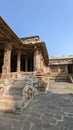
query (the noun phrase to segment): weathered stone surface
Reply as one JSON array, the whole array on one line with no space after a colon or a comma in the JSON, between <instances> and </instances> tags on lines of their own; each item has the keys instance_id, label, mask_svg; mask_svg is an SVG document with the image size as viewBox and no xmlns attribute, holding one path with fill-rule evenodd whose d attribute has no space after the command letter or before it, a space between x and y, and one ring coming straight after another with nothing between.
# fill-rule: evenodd
<instances>
[{"instance_id":1,"label":"weathered stone surface","mask_svg":"<svg viewBox=\"0 0 73 130\"><path fill-rule=\"evenodd\" d=\"M38 95L38 92L45 92L47 84L48 83L46 83L41 79L37 79L36 76L32 75L29 76L26 76L24 80L20 80L10 79L11 80L6 79L1 81L0 86L1 90L0 88L0 96L1 94L0 103L0 110L7 111L14 111L22 109L22 107L28 106L27 105L30 100L31 99L37 96L35 95Z\"/></svg>"},{"instance_id":2,"label":"weathered stone surface","mask_svg":"<svg viewBox=\"0 0 73 130\"><path fill-rule=\"evenodd\" d=\"M56 83L52 82L51 84L50 82L51 87L49 92L45 94L41 94L36 97L36 99L32 99L31 103L29 104L27 108L23 110L24 111L19 114L7 113L1 113L0 111L0 130L73 130L73 96L69 94L70 93L65 91L65 87L61 87L67 85L67 83ZM58 90L57 92L58 87L62 88L64 91L64 93L63 94L60 88L60 94ZM55 86L55 93L53 90Z\"/></svg>"}]
</instances>

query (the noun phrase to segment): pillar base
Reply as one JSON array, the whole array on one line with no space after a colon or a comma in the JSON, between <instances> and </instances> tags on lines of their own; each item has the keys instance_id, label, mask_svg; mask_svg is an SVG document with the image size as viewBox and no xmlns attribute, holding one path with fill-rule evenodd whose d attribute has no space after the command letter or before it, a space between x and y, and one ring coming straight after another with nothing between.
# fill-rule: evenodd
<instances>
[{"instance_id":1,"label":"pillar base","mask_svg":"<svg viewBox=\"0 0 73 130\"><path fill-rule=\"evenodd\" d=\"M7 68L3 66L2 69L2 73L1 77L2 79L9 78L10 78L10 72L9 68Z\"/></svg>"}]
</instances>

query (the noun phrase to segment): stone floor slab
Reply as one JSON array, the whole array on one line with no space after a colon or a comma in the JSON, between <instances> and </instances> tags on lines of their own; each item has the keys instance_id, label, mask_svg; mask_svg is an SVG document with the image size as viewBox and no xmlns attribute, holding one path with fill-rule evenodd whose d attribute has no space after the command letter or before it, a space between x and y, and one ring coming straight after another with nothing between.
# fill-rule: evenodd
<instances>
[{"instance_id":1,"label":"stone floor slab","mask_svg":"<svg viewBox=\"0 0 73 130\"><path fill-rule=\"evenodd\" d=\"M67 91L67 94L65 89L63 93L63 91L65 83L58 83L52 82L54 83L51 83L49 92L46 94L42 94L37 96L36 99L32 99L32 100L28 107L25 109L20 113L15 114L7 113L1 113L0 111L0 130L73 130L73 95ZM59 92L58 93L59 89L62 85L62 89L60 88L60 91L62 90L62 92ZM54 89L54 85L55 87L55 92ZM66 84L67 86L67 83Z\"/></svg>"}]
</instances>

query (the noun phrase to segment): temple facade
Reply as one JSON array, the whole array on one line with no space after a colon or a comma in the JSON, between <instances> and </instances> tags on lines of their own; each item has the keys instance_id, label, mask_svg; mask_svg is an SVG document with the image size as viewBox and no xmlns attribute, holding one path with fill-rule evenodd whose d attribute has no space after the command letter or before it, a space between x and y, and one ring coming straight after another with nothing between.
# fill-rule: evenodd
<instances>
[{"instance_id":1,"label":"temple facade","mask_svg":"<svg viewBox=\"0 0 73 130\"><path fill-rule=\"evenodd\" d=\"M45 42L40 40L39 36L28 37L24 38L19 38L9 26L3 19L0 15L0 111L12 111L12 112L20 110L24 107L26 107L30 100L31 99L36 96L39 92L47 92L48 88L49 76L49 59L47 50Z\"/></svg>"},{"instance_id":2,"label":"temple facade","mask_svg":"<svg viewBox=\"0 0 73 130\"><path fill-rule=\"evenodd\" d=\"M1 16L0 18L0 77L1 79L8 78L23 78L26 74L28 75L33 72L35 72L36 76L38 71L39 74L40 72L40 76L42 73L47 74L49 72L49 68L48 66L49 62L48 53L46 47L45 42L41 41L40 40L39 36L36 36L24 38L19 38L12 30L2 18Z\"/></svg>"},{"instance_id":3,"label":"temple facade","mask_svg":"<svg viewBox=\"0 0 73 130\"><path fill-rule=\"evenodd\" d=\"M31 100L30 99L34 98L40 92L48 92L49 90L49 86L50 80L61 81L69 81L73 83L73 57L69 57L53 58L49 58L48 53L45 42L40 40L39 36L27 37L23 38L19 38L15 33L3 19L0 15L0 111L8 111L13 112L21 110L22 108L26 107Z\"/></svg>"},{"instance_id":4,"label":"temple facade","mask_svg":"<svg viewBox=\"0 0 73 130\"><path fill-rule=\"evenodd\" d=\"M27 76L33 74L38 78L41 78L45 80L46 81L48 81L48 77L50 79L58 79L66 81L68 81L69 78L72 77L73 71L73 56L56 58L52 57L49 58L45 42L41 41L39 37L40 36L36 36L21 38L19 38L9 26L3 19L0 15L0 79L24 79L26 75Z\"/></svg>"},{"instance_id":5,"label":"temple facade","mask_svg":"<svg viewBox=\"0 0 73 130\"><path fill-rule=\"evenodd\" d=\"M73 56L63 57L65 56L61 57L57 57L57 58L55 57L51 57L49 60L50 74L50 79L53 80L53 79L57 81L66 81L73 82Z\"/></svg>"}]
</instances>

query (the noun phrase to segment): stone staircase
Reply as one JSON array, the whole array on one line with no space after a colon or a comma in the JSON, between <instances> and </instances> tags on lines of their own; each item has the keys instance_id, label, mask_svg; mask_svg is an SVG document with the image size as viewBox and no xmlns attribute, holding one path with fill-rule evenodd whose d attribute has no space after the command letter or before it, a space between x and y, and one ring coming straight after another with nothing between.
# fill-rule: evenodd
<instances>
[{"instance_id":1,"label":"stone staircase","mask_svg":"<svg viewBox=\"0 0 73 130\"><path fill-rule=\"evenodd\" d=\"M71 83L73 83L73 74L68 74L68 81Z\"/></svg>"},{"instance_id":2,"label":"stone staircase","mask_svg":"<svg viewBox=\"0 0 73 130\"><path fill-rule=\"evenodd\" d=\"M26 81L18 80L6 80L2 82L1 80L0 82L2 83L0 85L3 90L3 92L0 96L0 111L16 111L14 110L18 109L24 105L24 102L22 96L22 90L24 86L25 82ZM2 87L3 85L3 89Z\"/></svg>"},{"instance_id":3,"label":"stone staircase","mask_svg":"<svg viewBox=\"0 0 73 130\"><path fill-rule=\"evenodd\" d=\"M66 74L62 73L64 74L60 73L62 74L55 73L51 73L50 76L50 80L61 81L67 81L67 74Z\"/></svg>"},{"instance_id":4,"label":"stone staircase","mask_svg":"<svg viewBox=\"0 0 73 130\"><path fill-rule=\"evenodd\" d=\"M10 79L0 80L0 111L9 112L9 111L12 112L18 112L20 111L28 105L31 99L35 97L37 94L38 96L38 92L44 92L46 91L47 83L41 79L36 78L36 76L34 75L30 75L32 76L26 76L24 80Z\"/></svg>"}]
</instances>

